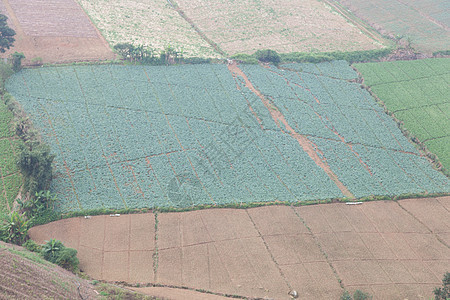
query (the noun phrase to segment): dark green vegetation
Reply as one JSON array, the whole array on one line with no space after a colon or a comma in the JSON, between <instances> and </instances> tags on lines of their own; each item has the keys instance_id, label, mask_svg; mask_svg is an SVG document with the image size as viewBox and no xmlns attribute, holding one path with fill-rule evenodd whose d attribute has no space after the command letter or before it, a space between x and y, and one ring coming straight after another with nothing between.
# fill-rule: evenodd
<instances>
[{"instance_id":1,"label":"dark green vegetation","mask_svg":"<svg viewBox=\"0 0 450 300\"><path fill-rule=\"evenodd\" d=\"M8 213L11 209L22 185L22 177L15 163L15 154L19 152L20 141L14 133L13 115L4 103L0 101L0 162L1 182L0 189L1 193L0 196L0 213Z\"/></svg>"},{"instance_id":2,"label":"dark green vegetation","mask_svg":"<svg viewBox=\"0 0 450 300\"><path fill-rule=\"evenodd\" d=\"M331 174L316 163L303 147L316 146L317 159L326 161L331 170L355 197L393 196L410 193L448 193L448 179L432 169L430 165L406 139L392 121L359 84L354 83L358 76L345 61L318 64L288 64L281 69L247 65L240 66L249 79L270 103L265 103L247 87L242 77L234 77L225 65L188 65L164 67L107 65L54 67L20 71L8 83L8 88L21 102L56 153L55 163L56 173L50 189L59 195L55 205L60 212L88 209L162 207L166 209L248 204L256 202L281 203L342 198L346 195L331 178ZM275 122L271 113L282 113L287 123ZM309 142L301 146L292 131L305 137Z\"/></svg>"},{"instance_id":3,"label":"dark green vegetation","mask_svg":"<svg viewBox=\"0 0 450 300\"><path fill-rule=\"evenodd\" d=\"M404 128L414 136L414 140L424 144L431 153L436 154L445 169L450 169L450 137L449 133L450 123L450 58L438 58L432 59L361 64L354 65L363 76L364 82L384 103L389 111L393 112L395 117L403 123Z\"/></svg>"},{"instance_id":4,"label":"dark green vegetation","mask_svg":"<svg viewBox=\"0 0 450 300\"><path fill-rule=\"evenodd\" d=\"M447 272L444 276L442 282L442 287L436 288L435 288L434 292L435 296L435 300L448 300L450 297L450 272Z\"/></svg>"},{"instance_id":5,"label":"dark green vegetation","mask_svg":"<svg viewBox=\"0 0 450 300\"><path fill-rule=\"evenodd\" d=\"M340 300L368 300L373 298L368 294L360 290L356 290L353 295L353 296L347 291L345 291Z\"/></svg>"},{"instance_id":6,"label":"dark green vegetation","mask_svg":"<svg viewBox=\"0 0 450 300\"><path fill-rule=\"evenodd\" d=\"M78 271L79 260L76 256L78 251L72 248L65 247L63 243L57 240L52 239L48 241L42 246L41 251L43 258L50 262L54 263L72 272Z\"/></svg>"},{"instance_id":7,"label":"dark green vegetation","mask_svg":"<svg viewBox=\"0 0 450 300\"><path fill-rule=\"evenodd\" d=\"M374 61L386 56L392 52L393 48L385 48L378 50L355 51L347 52L342 52L338 51L330 52L303 52L281 53L271 50L260 50L252 54L235 54L230 58L249 64L257 64L259 61L264 62L270 62L276 64L281 62L286 63L290 62L307 63L314 63L327 62L335 60L345 60L351 63L356 62L361 62Z\"/></svg>"},{"instance_id":8,"label":"dark green vegetation","mask_svg":"<svg viewBox=\"0 0 450 300\"><path fill-rule=\"evenodd\" d=\"M0 51L1 53L5 53L7 49L11 49L9 48L14 45L13 44L15 40L14 36L16 35L15 31L8 26L7 21L8 18L4 15L0 13Z\"/></svg>"}]
</instances>

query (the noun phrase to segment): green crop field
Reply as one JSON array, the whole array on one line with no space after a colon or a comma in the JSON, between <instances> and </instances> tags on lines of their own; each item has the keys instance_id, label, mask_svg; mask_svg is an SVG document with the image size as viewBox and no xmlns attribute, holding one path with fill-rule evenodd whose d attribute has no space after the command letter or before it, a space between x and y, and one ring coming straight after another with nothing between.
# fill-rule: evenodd
<instances>
[{"instance_id":1,"label":"green crop field","mask_svg":"<svg viewBox=\"0 0 450 300\"><path fill-rule=\"evenodd\" d=\"M392 34L396 36L402 36L410 39L414 48L421 51L432 52L439 50L446 50L450 49L450 22L448 1L444 0L412 0L408 1L394 0L374 0L370 1L350 0L337 0L342 4L347 7L359 17L366 21L381 32Z\"/></svg>"},{"instance_id":2,"label":"green crop field","mask_svg":"<svg viewBox=\"0 0 450 300\"><path fill-rule=\"evenodd\" d=\"M450 126L450 59L446 58L430 59L411 61L405 61L359 64L354 65L363 75L365 82L372 90L385 104L389 110L393 112L398 119L404 122L404 127L426 145L429 150L437 155L439 159L446 169L450 169L450 136L449 132Z\"/></svg>"},{"instance_id":3,"label":"green crop field","mask_svg":"<svg viewBox=\"0 0 450 300\"><path fill-rule=\"evenodd\" d=\"M14 132L12 128L12 114L2 102L0 102L0 166L1 184L0 189L1 193L0 198L0 213L6 213L10 211L19 192L22 182L22 178L15 163L15 159L14 154L17 149L18 143L17 137L14 136Z\"/></svg>"},{"instance_id":4,"label":"green crop field","mask_svg":"<svg viewBox=\"0 0 450 300\"><path fill-rule=\"evenodd\" d=\"M393 121L364 89L352 81L358 76L345 61L318 64L288 64L283 69L246 65L237 66L246 74L237 75L229 70L226 65L185 65L165 67L104 65L52 67L22 70L7 81L7 88L23 106L55 153L56 174L51 189L58 194L58 206L60 211L107 207L185 207L204 204L246 203L268 201L304 201L348 196L393 195L418 192L449 192L449 180L442 174L434 170L429 163L406 139ZM249 87L247 79L253 84L254 90Z\"/></svg>"}]
</instances>

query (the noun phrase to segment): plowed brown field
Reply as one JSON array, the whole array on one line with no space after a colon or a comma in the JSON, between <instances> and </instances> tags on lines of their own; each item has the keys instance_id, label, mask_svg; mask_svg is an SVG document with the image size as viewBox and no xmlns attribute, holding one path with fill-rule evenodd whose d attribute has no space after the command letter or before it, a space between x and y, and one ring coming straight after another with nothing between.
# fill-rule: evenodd
<instances>
[{"instance_id":1,"label":"plowed brown field","mask_svg":"<svg viewBox=\"0 0 450 300\"><path fill-rule=\"evenodd\" d=\"M92 23L79 5L73 0L50 1L30 0L0 0L0 13L7 15L9 24L16 32L14 47L1 56L6 57L10 54L16 51L23 52L26 57L25 64L30 64L34 58L42 58L44 63L49 63L83 61L95 61L100 60L113 59L114 55L107 43Z\"/></svg>"},{"instance_id":2,"label":"plowed brown field","mask_svg":"<svg viewBox=\"0 0 450 300\"><path fill-rule=\"evenodd\" d=\"M376 299L427 299L432 297L433 288L440 285L443 274L450 269L450 251L448 241L450 233L450 197L367 202L360 205L329 204L299 207L269 206L242 210L230 209L215 209L178 213L123 215L119 217L101 216L67 219L32 228L29 233L33 239L40 243L51 238L61 239L68 246L78 249L81 269L96 279L137 283L149 283L206 290L218 294L289 299L288 292L292 289L298 291L301 299L338 299L345 288L351 292L357 289L370 293ZM189 294L172 292L173 299L186 299Z\"/></svg>"}]
</instances>

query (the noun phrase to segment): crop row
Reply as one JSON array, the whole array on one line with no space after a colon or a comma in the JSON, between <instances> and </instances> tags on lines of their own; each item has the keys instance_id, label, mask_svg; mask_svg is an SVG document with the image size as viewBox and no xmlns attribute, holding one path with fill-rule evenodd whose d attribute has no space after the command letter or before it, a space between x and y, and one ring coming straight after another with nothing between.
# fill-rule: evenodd
<instances>
[{"instance_id":1,"label":"crop row","mask_svg":"<svg viewBox=\"0 0 450 300\"><path fill-rule=\"evenodd\" d=\"M394 112L396 117L404 123L404 127L420 140L430 147L429 149L437 155L446 168L450 167L449 161L450 153L445 145L446 137L448 136L450 105L449 101L450 97L450 58L430 59L421 60L378 63L356 64L356 68L363 74L366 84L370 86L372 90L385 104L388 109ZM406 75L410 79L404 81Z\"/></svg>"},{"instance_id":2,"label":"crop row","mask_svg":"<svg viewBox=\"0 0 450 300\"><path fill-rule=\"evenodd\" d=\"M310 72L297 72L257 66L240 66L254 84L272 103L271 109L247 87L242 77L236 77L223 65L188 65L168 67L128 66L75 66L42 68L22 71L7 81L7 87L31 114L35 126L41 129L43 136L56 154L55 164L56 174L51 189L59 194L60 211L106 207L184 207L203 204L245 203L268 201L297 201L343 197L342 193L326 173L285 129L274 121L271 114L275 108L282 114L292 128L310 139L323 159L355 196L398 194L407 191L448 191L448 180L430 167L367 93L357 85L335 77L355 78L350 67L339 62L326 65L336 74L323 76ZM322 74L331 74L324 65L319 65ZM378 170L377 161L384 161Z\"/></svg>"}]
</instances>

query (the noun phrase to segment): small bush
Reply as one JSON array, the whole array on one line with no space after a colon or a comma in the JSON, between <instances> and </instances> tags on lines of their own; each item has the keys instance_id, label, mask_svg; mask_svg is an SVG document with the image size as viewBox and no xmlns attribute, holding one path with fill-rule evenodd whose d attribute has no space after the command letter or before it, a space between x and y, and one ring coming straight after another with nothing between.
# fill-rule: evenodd
<instances>
[{"instance_id":1,"label":"small bush","mask_svg":"<svg viewBox=\"0 0 450 300\"><path fill-rule=\"evenodd\" d=\"M256 58L257 59L262 62L272 63L276 65L280 63L281 59L279 54L276 51L268 49L266 50L260 50L256 51L254 55Z\"/></svg>"},{"instance_id":2,"label":"small bush","mask_svg":"<svg viewBox=\"0 0 450 300\"><path fill-rule=\"evenodd\" d=\"M32 59L31 60L31 65L34 66L42 66L43 64L43 59L40 57L36 57Z\"/></svg>"},{"instance_id":3,"label":"small bush","mask_svg":"<svg viewBox=\"0 0 450 300\"><path fill-rule=\"evenodd\" d=\"M366 293L360 290L356 290L353 295L353 297L348 291L344 291L343 295L341 296L340 300L367 300L372 299L372 295L371 297L368 293Z\"/></svg>"},{"instance_id":4,"label":"small bush","mask_svg":"<svg viewBox=\"0 0 450 300\"><path fill-rule=\"evenodd\" d=\"M0 225L0 239L6 242L21 245L26 241L28 233L29 225L29 220L26 220L25 217L17 212L12 212L7 219L2 222L4 223Z\"/></svg>"},{"instance_id":5,"label":"small bush","mask_svg":"<svg viewBox=\"0 0 450 300\"><path fill-rule=\"evenodd\" d=\"M442 287L438 288L435 288L433 292L434 292L435 296L435 300L446 300L450 299L450 272L447 272L444 276L443 280L442 281Z\"/></svg>"},{"instance_id":6,"label":"small bush","mask_svg":"<svg viewBox=\"0 0 450 300\"><path fill-rule=\"evenodd\" d=\"M258 64L258 60L252 55L248 54L236 54L229 57L232 59L234 59L243 63L248 64Z\"/></svg>"},{"instance_id":7,"label":"small bush","mask_svg":"<svg viewBox=\"0 0 450 300\"><path fill-rule=\"evenodd\" d=\"M78 270L79 261L77 257L77 250L72 248L66 248L62 242L58 240L51 239L51 240L46 242L42 247L41 253L46 260L55 263L69 271L74 272Z\"/></svg>"},{"instance_id":8,"label":"small bush","mask_svg":"<svg viewBox=\"0 0 450 300\"><path fill-rule=\"evenodd\" d=\"M77 250L72 248L68 248L64 247L60 252L59 250L55 263L67 270L71 271L72 272L76 272L78 269L79 261L77 257Z\"/></svg>"},{"instance_id":9,"label":"small bush","mask_svg":"<svg viewBox=\"0 0 450 300\"><path fill-rule=\"evenodd\" d=\"M25 55L16 51L16 52L11 55L12 63L12 67L15 72L17 72L21 70L22 68L22 61L25 57Z\"/></svg>"},{"instance_id":10,"label":"small bush","mask_svg":"<svg viewBox=\"0 0 450 300\"><path fill-rule=\"evenodd\" d=\"M22 245L24 247L28 250L32 252L41 253L42 250L42 246L38 244L33 240L29 239Z\"/></svg>"}]
</instances>

